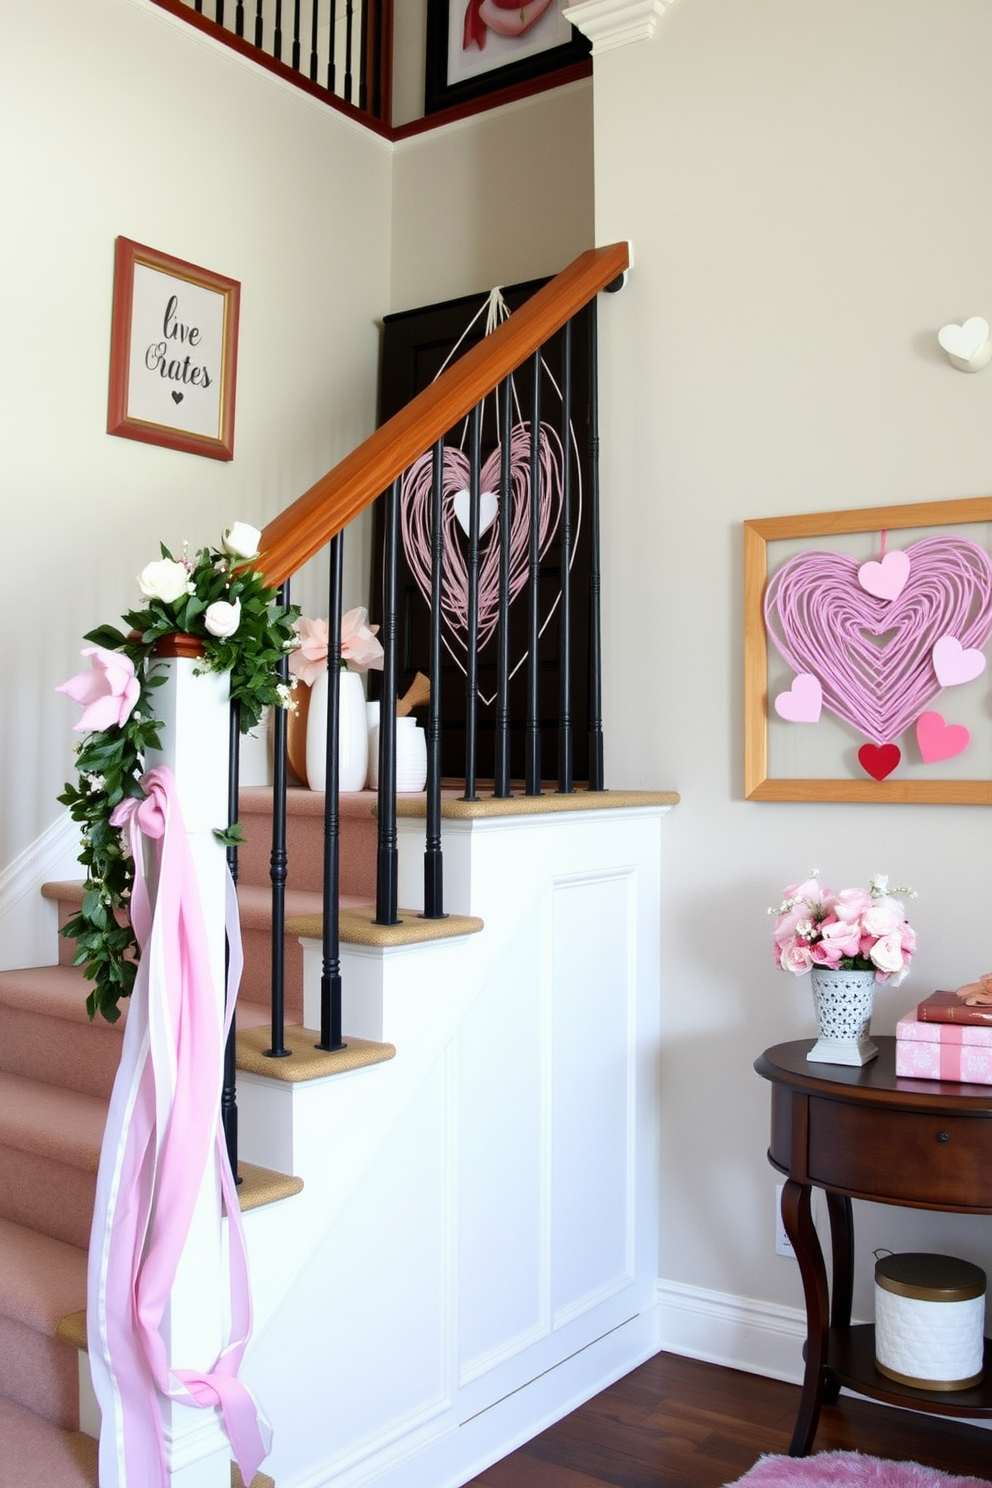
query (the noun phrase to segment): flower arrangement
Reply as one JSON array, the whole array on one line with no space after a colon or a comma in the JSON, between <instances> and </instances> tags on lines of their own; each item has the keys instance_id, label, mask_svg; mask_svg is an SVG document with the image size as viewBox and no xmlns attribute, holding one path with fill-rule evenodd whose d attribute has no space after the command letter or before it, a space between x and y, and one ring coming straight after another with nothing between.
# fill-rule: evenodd
<instances>
[{"instance_id":1,"label":"flower arrangement","mask_svg":"<svg viewBox=\"0 0 992 1488\"><path fill-rule=\"evenodd\" d=\"M379 627L375 625L369 626L366 607L357 607L348 611L342 616L340 650L342 667L359 673L374 669L382 670L384 659L383 649L376 637ZM289 658L289 667L293 675L309 687L326 668L329 646L328 620L299 617L295 627L299 640L299 645Z\"/></svg>"},{"instance_id":2,"label":"flower arrangement","mask_svg":"<svg viewBox=\"0 0 992 1488\"><path fill-rule=\"evenodd\" d=\"M166 635L180 633L198 638L204 648L199 670L230 673L232 702L239 704L242 733L256 726L266 707L290 705L290 688L279 676L276 665L299 644L294 625L298 609L276 605L276 595L250 563L258 556L259 530L239 521L225 532L220 548L203 548L191 556L185 544L178 559L162 545L161 558L145 565L137 581L144 602L122 616L129 632L104 624L86 635L90 668L57 688L83 707L75 729L85 735L77 748L77 782L68 783L59 798L82 828L79 860L87 870L82 904L60 933L77 941L74 964L81 965L94 986L86 1002L91 1019L99 1012L111 1023L119 1017L119 1001L132 991L139 949L127 916L134 871L120 829L117 810L127 798L142 799L145 751L160 748L160 723L155 717L154 692L165 680L164 669L156 665L155 646ZM225 843L239 841L238 827L217 833Z\"/></svg>"},{"instance_id":3,"label":"flower arrangement","mask_svg":"<svg viewBox=\"0 0 992 1488\"><path fill-rule=\"evenodd\" d=\"M807 880L786 888L782 903L767 913L777 915L774 931L774 957L776 966L799 977L817 965L834 970L873 970L876 982L897 986L907 977L917 937L907 921L900 893L916 898L915 891L904 887L890 890L887 875L872 875L867 889L849 888L836 893L820 886L815 869Z\"/></svg>"}]
</instances>

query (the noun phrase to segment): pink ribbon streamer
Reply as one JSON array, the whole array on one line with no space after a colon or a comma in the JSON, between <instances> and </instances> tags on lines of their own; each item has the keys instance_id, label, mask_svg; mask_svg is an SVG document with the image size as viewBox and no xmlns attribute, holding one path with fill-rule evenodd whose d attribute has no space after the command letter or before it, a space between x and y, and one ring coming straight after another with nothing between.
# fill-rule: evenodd
<instances>
[{"instance_id":1,"label":"pink ribbon streamer","mask_svg":"<svg viewBox=\"0 0 992 1488\"><path fill-rule=\"evenodd\" d=\"M962 1081L962 1059L963 1029L961 1025L949 1024L941 1026L938 1046L939 1072L942 1079L953 1081Z\"/></svg>"},{"instance_id":2,"label":"pink ribbon streamer","mask_svg":"<svg viewBox=\"0 0 992 1488\"><path fill-rule=\"evenodd\" d=\"M223 1052L243 964L236 898L229 878L226 915L230 952L227 1006L222 1019L213 979L196 875L171 770L159 767L142 778L146 799L123 801L110 820L128 831L135 868L131 915L141 954L102 1148L89 1256L87 1319L90 1363L101 1412L100 1488L167 1488L169 1478L160 1406L161 1397L201 1408L218 1407L244 1480L249 1483L272 1445L270 1427L238 1374L252 1326L246 1250L237 1195L220 1123ZM201 1188L212 1161L216 1163L228 1226L228 1335L217 1359L208 1369L170 1368L161 1326ZM155 860L153 900L143 871L143 837Z\"/></svg>"}]
</instances>

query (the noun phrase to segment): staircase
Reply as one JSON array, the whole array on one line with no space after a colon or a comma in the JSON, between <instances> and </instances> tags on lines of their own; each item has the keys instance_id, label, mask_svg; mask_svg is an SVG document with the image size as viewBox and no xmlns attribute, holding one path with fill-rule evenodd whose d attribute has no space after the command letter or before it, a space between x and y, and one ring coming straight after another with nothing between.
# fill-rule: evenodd
<instances>
[{"instance_id":1,"label":"staircase","mask_svg":"<svg viewBox=\"0 0 992 1488\"><path fill-rule=\"evenodd\" d=\"M0 1444L0 1488L65 1488L97 1484L95 1440L80 1432L80 1389L77 1341L85 1340L86 1259L100 1145L126 1017L115 1025L87 1019L83 973L71 966L74 944L60 937L57 965L0 972ZM267 859L272 791L256 787L242 793L241 815L248 844L241 852L239 898L246 963L237 1016L253 1063L251 1031L268 1027L271 905ZM302 789L289 791L290 877L286 904L291 915L319 913L324 799ZM374 824L371 792L342 798L343 907L370 903L374 890ZM303 1187L298 1181L245 1162L242 1166L242 1210L285 1198ZM286 935L286 1005L289 1024L300 1022L303 1004L302 952L297 936ZM80 883L47 883L42 892L58 904L60 926L81 900ZM97 1428L86 1394L82 1422L92 1434ZM390 1056L393 1050L377 1046L367 1062ZM306 1066L311 1077L322 1068L317 1057Z\"/></svg>"}]
</instances>

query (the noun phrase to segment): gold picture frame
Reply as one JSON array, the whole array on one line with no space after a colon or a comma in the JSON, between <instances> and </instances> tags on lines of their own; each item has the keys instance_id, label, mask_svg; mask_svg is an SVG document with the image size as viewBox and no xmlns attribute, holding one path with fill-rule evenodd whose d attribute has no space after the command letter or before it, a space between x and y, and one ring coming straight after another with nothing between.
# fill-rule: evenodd
<instances>
[{"instance_id":1,"label":"gold picture frame","mask_svg":"<svg viewBox=\"0 0 992 1488\"><path fill-rule=\"evenodd\" d=\"M861 533L949 527L992 521L992 496L836 511L749 521L744 522L744 793L747 800L776 801L992 805L992 779L924 779L786 778L769 775L768 705L768 641L764 613L764 597L768 578L769 544Z\"/></svg>"}]
</instances>

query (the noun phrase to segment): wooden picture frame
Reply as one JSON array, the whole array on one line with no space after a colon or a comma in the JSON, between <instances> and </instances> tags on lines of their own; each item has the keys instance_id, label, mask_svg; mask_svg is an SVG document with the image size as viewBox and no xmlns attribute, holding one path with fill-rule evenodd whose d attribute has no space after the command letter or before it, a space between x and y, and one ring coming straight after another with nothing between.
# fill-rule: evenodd
<instances>
[{"instance_id":1,"label":"wooden picture frame","mask_svg":"<svg viewBox=\"0 0 992 1488\"><path fill-rule=\"evenodd\" d=\"M489 103L499 102L495 95L523 85L541 86L541 80L565 68L580 66L580 75L591 71L591 42L572 26L561 13L572 0L555 0L518 36L499 35L479 22L486 45L463 47L467 9L475 0L428 0L425 90L425 114L484 99ZM526 5L516 8L524 13Z\"/></svg>"},{"instance_id":2,"label":"wooden picture frame","mask_svg":"<svg viewBox=\"0 0 992 1488\"><path fill-rule=\"evenodd\" d=\"M221 460L233 460L240 283L120 236L116 239L107 433Z\"/></svg>"},{"instance_id":3,"label":"wooden picture frame","mask_svg":"<svg viewBox=\"0 0 992 1488\"><path fill-rule=\"evenodd\" d=\"M992 804L992 778L954 779L782 778L769 775L769 643L764 617L764 597L768 578L769 544L847 535L948 527L992 522L992 497L972 498L830 512L744 522L744 793L747 800L870 803ZM865 560L877 556L867 551Z\"/></svg>"}]
</instances>

